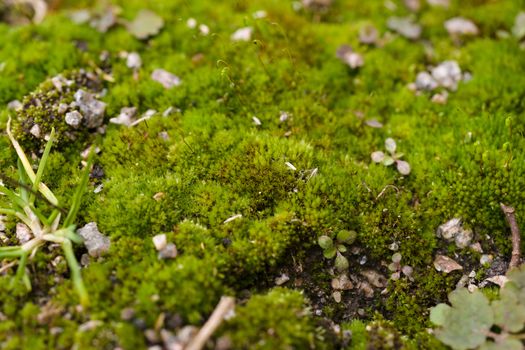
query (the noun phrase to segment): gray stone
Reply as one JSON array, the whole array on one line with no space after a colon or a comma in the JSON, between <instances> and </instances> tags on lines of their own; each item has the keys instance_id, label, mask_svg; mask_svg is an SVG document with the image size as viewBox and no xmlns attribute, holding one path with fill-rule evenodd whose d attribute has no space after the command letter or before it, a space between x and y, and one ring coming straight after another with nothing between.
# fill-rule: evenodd
<instances>
[{"instance_id":1,"label":"gray stone","mask_svg":"<svg viewBox=\"0 0 525 350\"><path fill-rule=\"evenodd\" d=\"M462 79L462 75L460 67L456 61L445 61L436 67L432 69L432 77L437 81L439 85L450 90L456 90L458 84Z\"/></svg>"},{"instance_id":2,"label":"gray stone","mask_svg":"<svg viewBox=\"0 0 525 350\"><path fill-rule=\"evenodd\" d=\"M418 39L420 37L422 30L421 26L413 21L412 19L408 18L394 17L390 17L387 22L387 27L392 30L409 39L414 40Z\"/></svg>"},{"instance_id":3,"label":"gray stone","mask_svg":"<svg viewBox=\"0 0 525 350\"><path fill-rule=\"evenodd\" d=\"M181 79L175 75L163 69L156 69L151 73L151 78L156 81L163 85L165 88L170 89L181 84Z\"/></svg>"},{"instance_id":4,"label":"gray stone","mask_svg":"<svg viewBox=\"0 0 525 350\"><path fill-rule=\"evenodd\" d=\"M94 94L84 91L86 90L79 89L74 96L76 104L79 108L84 118L84 123L86 127L91 129L99 127L103 124L106 105L104 102L100 101L95 98Z\"/></svg>"},{"instance_id":5,"label":"gray stone","mask_svg":"<svg viewBox=\"0 0 525 350\"><path fill-rule=\"evenodd\" d=\"M110 247L110 242L109 238L100 233L97 226L96 222L90 222L76 232L84 239L84 243L87 249L90 256L94 257L98 257L102 255L108 251Z\"/></svg>"},{"instance_id":6,"label":"gray stone","mask_svg":"<svg viewBox=\"0 0 525 350\"><path fill-rule=\"evenodd\" d=\"M468 35L477 35L479 32L478 27L471 21L462 17L455 17L448 20L444 23L445 28L451 36Z\"/></svg>"},{"instance_id":7,"label":"gray stone","mask_svg":"<svg viewBox=\"0 0 525 350\"><path fill-rule=\"evenodd\" d=\"M33 238L33 233L32 235L31 231L28 226L22 223L17 223L16 226L16 236L20 243L21 244L23 244L29 241Z\"/></svg>"},{"instance_id":8,"label":"gray stone","mask_svg":"<svg viewBox=\"0 0 525 350\"><path fill-rule=\"evenodd\" d=\"M128 68L135 69L139 69L142 65L142 61L140 55L136 52L132 52L130 53L129 53L126 59L126 64Z\"/></svg>"},{"instance_id":9,"label":"gray stone","mask_svg":"<svg viewBox=\"0 0 525 350\"><path fill-rule=\"evenodd\" d=\"M417 74L415 85L416 85L416 89L420 90L429 91L433 90L438 87L438 84L431 74L425 71Z\"/></svg>"},{"instance_id":10,"label":"gray stone","mask_svg":"<svg viewBox=\"0 0 525 350\"><path fill-rule=\"evenodd\" d=\"M75 128L78 128L80 125L82 121L83 117L78 111L74 111L66 113L65 118L65 123Z\"/></svg>"},{"instance_id":11,"label":"gray stone","mask_svg":"<svg viewBox=\"0 0 525 350\"><path fill-rule=\"evenodd\" d=\"M455 238L455 243L458 248L464 248L470 245L471 242L473 238L473 234L472 230L469 230L461 229L457 234Z\"/></svg>"},{"instance_id":12,"label":"gray stone","mask_svg":"<svg viewBox=\"0 0 525 350\"><path fill-rule=\"evenodd\" d=\"M457 233L461 231L462 229L461 224L461 219L459 218L454 218L439 226L436 232L437 236L442 238L448 241L454 240L457 234Z\"/></svg>"}]
</instances>

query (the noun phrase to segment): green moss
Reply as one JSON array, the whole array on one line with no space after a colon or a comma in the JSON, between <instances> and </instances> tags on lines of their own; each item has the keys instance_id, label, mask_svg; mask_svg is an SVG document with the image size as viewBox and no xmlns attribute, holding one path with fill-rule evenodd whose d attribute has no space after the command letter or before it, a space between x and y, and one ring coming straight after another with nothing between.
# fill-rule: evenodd
<instances>
[{"instance_id":1,"label":"green moss","mask_svg":"<svg viewBox=\"0 0 525 350\"><path fill-rule=\"evenodd\" d=\"M86 87L84 70L96 70L97 65L113 79L86 88L98 92L107 87L102 100L107 104L105 121L117 116L122 107L137 107L140 114L151 108L159 113L133 128L109 124L98 142L101 151L95 160L105 176L92 179L81 209L79 225L93 220L112 241L110 253L82 270L93 302L90 310L76 311L76 298L61 263L50 268L45 261L55 258L52 251L29 265L38 289L28 293L7 288L13 268L0 277L0 311L8 318L0 323L0 343L5 348L116 348L144 348L148 345L136 323L151 328L161 313L176 313L187 323L200 326L223 294L238 295L258 291L220 331L233 339L236 348L319 348L336 346L329 336L321 343L315 317L304 311L307 304L300 293L280 288L264 294L284 266L302 266L320 234L333 236L341 230L354 230L359 234L355 244L371 261L390 261L392 253L387 246L396 241L405 262L415 268L415 281L392 281L384 304L377 304L385 319L371 324L355 320L342 327L353 331L350 349L381 348L381 343L410 348L439 348L426 329L428 308L442 301L455 285L455 277L440 275L430 266L437 248L444 245L434 236L437 226L457 216L473 230L488 253L510 253L509 231L499 207L500 201L516 207L519 225L525 226L524 86L525 66L520 45L514 38L497 39L495 30L510 30L515 16L525 5L524 0L452 1L450 8L424 6L414 17L423 25L424 44L387 34L386 20L393 15L409 15L401 0L393 11L380 1L336 1L328 11L294 10L288 1L165 1L151 2L114 0L128 21L146 6L162 16L166 24L159 34L147 40L136 40L121 24L101 34L87 24L78 25L67 19L67 9L94 5L87 1L64 1L39 25L12 27L0 23L0 105L19 98L25 107L14 119L17 137L38 156L42 143L27 132L37 122L45 135L53 125L60 134L61 147L50 155L50 169L43 179L64 200L80 174L79 153L96 140L87 130L77 130L73 141L64 134L68 127L48 106L59 101L70 102L78 86ZM445 105L432 104L429 92L416 96L407 87L423 69L454 58L474 79L461 83ZM370 153L383 148L386 137L394 138L413 170L409 176L400 176L393 167L371 164ZM457 15L472 19L479 27L482 35L457 42L450 39L442 22ZM62 308L51 324L63 331L52 334L35 319L43 305L37 301L44 297ZM361 69L352 71L334 56L341 44L349 44L366 59ZM161 232L177 245L179 256L174 260L159 260L151 239ZM0 137L0 166L3 176L16 179L16 158L5 137ZM365 22L377 27L385 41L376 47L358 43L358 31ZM180 87L166 89L149 77L157 67L171 71L183 80ZM330 275L322 259L310 272L322 290L329 290ZM120 56L123 51L138 51L144 65L134 73ZM230 34L242 26L253 26L253 42L231 42ZM60 94L48 79L59 73L76 81L74 85ZM212 34L205 36L185 25L189 17L209 26ZM327 302L323 310L334 319L343 313L345 305ZM81 333L78 326L92 320L101 321L103 326ZM120 310L131 307L137 312L134 320L120 320ZM0 127L15 113L1 108ZM385 124L381 129L368 127L365 121L374 118ZM13 220L8 221L6 233L12 243L15 239ZM256 10L266 10L267 18L253 19ZM178 111L166 117L160 115L170 106ZM447 247L473 261L478 257ZM101 52L108 51L107 60L100 61ZM288 113L288 120L280 120L281 111ZM79 247L76 252L79 258L86 251ZM39 97L42 107L30 102ZM98 185L104 185L100 193L93 192Z\"/></svg>"},{"instance_id":2,"label":"green moss","mask_svg":"<svg viewBox=\"0 0 525 350\"><path fill-rule=\"evenodd\" d=\"M241 349L263 349L286 348L316 349L331 348L328 344L324 344L320 339L316 338L315 326L308 317L309 313L304 304L304 298L300 293L281 289L274 289L266 295L253 296L246 305L235 309L236 316L226 325L229 330L225 333L232 341L234 348Z\"/></svg>"}]
</instances>

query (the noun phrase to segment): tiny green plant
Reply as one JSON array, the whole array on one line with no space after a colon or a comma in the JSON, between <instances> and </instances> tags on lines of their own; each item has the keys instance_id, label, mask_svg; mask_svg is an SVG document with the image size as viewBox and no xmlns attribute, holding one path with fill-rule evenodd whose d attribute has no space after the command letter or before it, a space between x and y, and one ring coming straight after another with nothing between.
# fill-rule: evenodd
<instances>
[{"instance_id":1,"label":"tiny green plant","mask_svg":"<svg viewBox=\"0 0 525 350\"><path fill-rule=\"evenodd\" d=\"M335 241L330 237L326 235L323 235L318 238L318 242L319 246L323 249L323 253L324 257L328 259L332 259L335 257L335 267L339 272L344 271L348 269L349 263L346 257L344 257L342 253L346 253L347 249L346 245L352 244L355 240L357 235L355 231L341 230L336 236Z\"/></svg>"},{"instance_id":2,"label":"tiny green plant","mask_svg":"<svg viewBox=\"0 0 525 350\"><path fill-rule=\"evenodd\" d=\"M396 153L397 145L394 139L388 137L385 141L385 147L389 155L381 151L376 151L371 154L371 158L373 162L377 163L381 163L385 166L389 166L395 163L397 169L400 174L405 175L410 175L411 169L409 163L405 161L401 160L404 154L400 153Z\"/></svg>"},{"instance_id":3,"label":"tiny green plant","mask_svg":"<svg viewBox=\"0 0 525 350\"><path fill-rule=\"evenodd\" d=\"M41 180L45 170L54 139L54 130L50 133L49 138L35 173L28 159L17 140L12 136L9 119L7 126L7 134L18 156L18 179L17 188L13 190L6 187L6 185L0 184L0 193L6 196L8 200L8 207L0 207L0 214L11 216L22 222L30 229L33 238L21 245L0 247L0 259L6 258L19 259L17 271L12 283L23 281L27 288L31 289L30 279L26 271L26 266L28 259L33 257L39 249L47 243L55 243L60 244L69 267L74 286L79 296L82 305L88 305L88 295L81 276L80 267L73 252L73 243L81 244L84 240L76 232L75 220L80 206L82 196L87 185L94 152L90 152L87 165L82 173L80 182L77 187L73 197L69 211L63 211L57 198L53 193ZM65 214L65 219L61 222L62 214ZM49 211L48 216L43 211Z\"/></svg>"},{"instance_id":4,"label":"tiny green plant","mask_svg":"<svg viewBox=\"0 0 525 350\"><path fill-rule=\"evenodd\" d=\"M472 293L463 288L454 291L449 294L449 299L451 306L442 303L431 309L430 321L439 327L435 331L435 335L440 341L454 349L460 350L469 349L494 350L498 349L519 350L523 349L523 340L525 340L525 264L520 267L513 269L507 275L508 280L500 291L499 299L489 302L488 298L480 291L476 290Z\"/></svg>"},{"instance_id":5,"label":"tiny green plant","mask_svg":"<svg viewBox=\"0 0 525 350\"><path fill-rule=\"evenodd\" d=\"M413 268L411 266L407 265L402 265L401 262L402 257L401 253L398 252L393 254L391 259L392 261L393 262L388 265L388 269L392 272L391 279L394 280L399 280L402 276L402 275L406 276L409 280L413 281L414 280L412 276L413 272Z\"/></svg>"}]
</instances>

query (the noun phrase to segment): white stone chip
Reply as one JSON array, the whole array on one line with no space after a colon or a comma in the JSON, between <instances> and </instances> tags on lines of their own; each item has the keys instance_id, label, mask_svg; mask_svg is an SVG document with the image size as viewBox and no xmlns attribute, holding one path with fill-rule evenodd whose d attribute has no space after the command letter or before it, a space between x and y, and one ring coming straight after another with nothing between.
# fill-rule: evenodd
<instances>
[{"instance_id":1,"label":"white stone chip","mask_svg":"<svg viewBox=\"0 0 525 350\"><path fill-rule=\"evenodd\" d=\"M152 239L154 245L157 251L160 251L164 249L167 245L167 238L166 234L157 234L159 235L155 235Z\"/></svg>"},{"instance_id":2,"label":"white stone chip","mask_svg":"<svg viewBox=\"0 0 525 350\"><path fill-rule=\"evenodd\" d=\"M170 89L176 86L180 86L182 82L180 78L173 74L163 69L156 69L151 73L151 78L156 81L163 85L166 89Z\"/></svg>"},{"instance_id":3,"label":"white stone chip","mask_svg":"<svg viewBox=\"0 0 525 350\"><path fill-rule=\"evenodd\" d=\"M66 113L65 118L65 123L75 128L78 128L81 124L83 118L82 114L77 111L74 111Z\"/></svg>"},{"instance_id":4,"label":"white stone chip","mask_svg":"<svg viewBox=\"0 0 525 350\"><path fill-rule=\"evenodd\" d=\"M247 41L251 40L252 35L253 31L253 27L244 27L235 31L230 37L232 41Z\"/></svg>"}]
</instances>

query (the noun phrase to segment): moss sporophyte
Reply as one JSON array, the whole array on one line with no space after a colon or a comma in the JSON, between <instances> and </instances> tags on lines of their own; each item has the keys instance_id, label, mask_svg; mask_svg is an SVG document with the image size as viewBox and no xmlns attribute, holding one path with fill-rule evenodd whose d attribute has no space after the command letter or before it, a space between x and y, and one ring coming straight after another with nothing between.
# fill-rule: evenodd
<instances>
[{"instance_id":1,"label":"moss sporophyte","mask_svg":"<svg viewBox=\"0 0 525 350\"><path fill-rule=\"evenodd\" d=\"M74 286L79 296L82 305L87 306L88 302L88 295L83 282L79 264L74 256L73 243L82 244L84 239L76 233L76 227L74 223L80 206L81 200L89 178L89 170L92 163L94 152L90 152L87 165L82 173L80 181L73 196L69 211L62 209L60 202L50 189L41 181L52 146L55 134L54 128L50 135L37 169L36 174L26 155L18 142L13 136L11 132L9 119L7 126L8 137L18 156L18 181L11 181L16 184L15 189L9 189L5 184L0 184L0 193L6 196L9 203L7 207L0 207L0 214L14 217L28 227L32 234L33 238L18 246L8 246L0 247L0 259L6 258L19 259L17 271L11 284L23 282L29 291L32 287L26 268L27 261L35 256L38 250L47 243L55 243L61 246L70 270ZM61 220L64 214L66 219Z\"/></svg>"}]
</instances>

